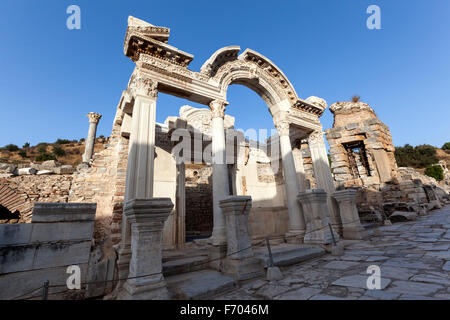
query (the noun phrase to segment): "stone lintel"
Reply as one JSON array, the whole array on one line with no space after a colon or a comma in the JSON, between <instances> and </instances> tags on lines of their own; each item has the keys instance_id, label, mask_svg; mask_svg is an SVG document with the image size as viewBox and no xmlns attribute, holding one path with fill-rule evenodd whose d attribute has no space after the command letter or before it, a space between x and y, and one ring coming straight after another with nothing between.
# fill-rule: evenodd
<instances>
[{"instance_id":1,"label":"stone lintel","mask_svg":"<svg viewBox=\"0 0 450 320\"><path fill-rule=\"evenodd\" d=\"M42 203L37 202L34 205L32 216L32 223L64 222L83 221L94 221L97 205L96 203L54 203L50 202Z\"/></svg>"}]
</instances>

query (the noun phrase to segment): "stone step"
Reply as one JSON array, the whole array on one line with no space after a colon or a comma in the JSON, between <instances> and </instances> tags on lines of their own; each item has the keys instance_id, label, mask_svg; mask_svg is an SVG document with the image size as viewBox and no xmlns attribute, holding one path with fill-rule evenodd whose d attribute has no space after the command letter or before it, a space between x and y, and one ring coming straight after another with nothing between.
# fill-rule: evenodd
<instances>
[{"instance_id":1,"label":"stone step","mask_svg":"<svg viewBox=\"0 0 450 320\"><path fill-rule=\"evenodd\" d=\"M163 262L163 275L166 277L184 273L207 269L208 267L208 256L204 255L203 256L199 256L184 258L180 258L167 261Z\"/></svg>"},{"instance_id":2,"label":"stone step","mask_svg":"<svg viewBox=\"0 0 450 320\"><path fill-rule=\"evenodd\" d=\"M303 245L294 245L290 246L277 248L276 247L272 249L272 254L274 262L274 265L280 267L292 265L311 259L321 256L325 254L325 250L322 248ZM257 256L263 260L264 266L266 269L269 265L269 255L266 248L265 250L260 249L255 252Z\"/></svg>"},{"instance_id":3,"label":"stone step","mask_svg":"<svg viewBox=\"0 0 450 320\"><path fill-rule=\"evenodd\" d=\"M166 279L167 286L172 299L185 300L195 300L208 299L217 294L226 292L235 288L236 284L235 280L231 277L225 276L218 272L213 270L201 270L168 277Z\"/></svg>"}]
</instances>

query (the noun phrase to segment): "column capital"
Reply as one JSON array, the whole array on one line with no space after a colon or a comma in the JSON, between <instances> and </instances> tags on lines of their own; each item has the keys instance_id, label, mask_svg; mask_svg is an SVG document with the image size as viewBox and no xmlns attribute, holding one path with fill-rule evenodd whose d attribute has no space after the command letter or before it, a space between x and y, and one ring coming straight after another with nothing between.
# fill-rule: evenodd
<instances>
[{"instance_id":1,"label":"column capital","mask_svg":"<svg viewBox=\"0 0 450 320\"><path fill-rule=\"evenodd\" d=\"M103 115L93 112L91 112L87 114L88 119L89 117L89 122L92 123L98 123L102 116Z\"/></svg>"},{"instance_id":2,"label":"column capital","mask_svg":"<svg viewBox=\"0 0 450 320\"><path fill-rule=\"evenodd\" d=\"M224 118L225 116L225 111L226 107L228 104L228 102L224 100L212 100L209 105L211 112L212 118Z\"/></svg>"},{"instance_id":3,"label":"column capital","mask_svg":"<svg viewBox=\"0 0 450 320\"><path fill-rule=\"evenodd\" d=\"M157 88L158 82L139 73L133 73L130 80L128 87L134 95L141 95L156 99L158 95L158 91Z\"/></svg>"},{"instance_id":4,"label":"column capital","mask_svg":"<svg viewBox=\"0 0 450 320\"><path fill-rule=\"evenodd\" d=\"M286 120L277 120L279 121L275 121L274 124L279 136L289 136L290 123Z\"/></svg>"},{"instance_id":5,"label":"column capital","mask_svg":"<svg viewBox=\"0 0 450 320\"><path fill-rule=\"evenodd\" d=\"M309 145L315 145L324 144L324 132L322 131L314 131L309 135L308 140Z\"/></svg>"}]
</instances>

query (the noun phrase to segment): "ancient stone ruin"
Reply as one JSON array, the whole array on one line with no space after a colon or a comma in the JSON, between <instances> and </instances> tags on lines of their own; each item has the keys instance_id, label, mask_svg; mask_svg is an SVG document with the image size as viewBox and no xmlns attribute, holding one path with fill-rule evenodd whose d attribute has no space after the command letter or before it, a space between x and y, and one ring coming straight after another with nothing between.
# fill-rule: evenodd
<instances>
[{"instance_id":1,"label":"ancient stone ruin","mask_svg":"<svg viewBox=\"0 0 450 320\"><path fill-rule=\"evenodd\" d=\"M9 176L0 181L0 204L12 212L19 211L22 218L8 222L32 222L29 226L4 225L0 246L7 268L0 271L0 284L5 286L21 276L36 274L42 265L54 269L54 274L45 273L54 282L61 282L63 269L74 262L68 258L60 260L57 265L39 258L42 250L79 256L85 272L83 282L90 282L81 291L81 298L132 299L204 298L239 285L241 281L265 276L267 267L290 265L328 253L339 255L344 249L343 240L364 240L369 236L360 220L366 210L371 214L394 211L402 207L424 213L449 200L446 192L407 177L397 168L391 134L369 106L361 102L339 102L329 107L335 116L334 127L326 132L332 158L330 167L320 118L327 107L326 101L318 97L300 98L284 73L270 60L258 52L234 46L218 49L197 72L187 69L194 56L168 44L170 31L130 16L123 51L136 65L117 106L111 134L102 151L93 154L93 143L100 114L89 113L90 124L82 164L69 173L60 168L60 174L41 177L33 174ZM243 85L259 94L267 105L277 131L263 142L250 140L234 127L235 118L227 114L227 88L233 84ZM156 123L157 101L159 91L205 105L205 109L181 105L178 115L168 117L164 123ZM28 254L37 257L25 268L16 268L11 248L28 244L34 249ZM65 237L66 250L53 245L59 234ZM25 293L29 288L24 288L8 293L12 296ZM52 237L41 236L42 230L52 230ZM79 234L84 246L75 245ZM273 255L267 251L267 244L273 246ZM60 298L62 292L54 292Z\"/></svg>"}]
</instances>

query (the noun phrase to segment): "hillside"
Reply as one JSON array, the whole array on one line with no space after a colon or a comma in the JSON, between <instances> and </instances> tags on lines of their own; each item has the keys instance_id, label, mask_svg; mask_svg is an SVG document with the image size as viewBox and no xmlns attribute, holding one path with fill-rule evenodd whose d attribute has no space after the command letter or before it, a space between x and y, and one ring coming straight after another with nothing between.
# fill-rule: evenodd
<instances>
[{"instance_id":1,"label":"hillside","mask_svg":"<svg viewBox=\"0 0 450 320\"><path fill-rule=\"evenodd\" d=\"M31 162L36 163L42 163L37 158L45 151L46 154L55 156L58 162L64 165L71 165L75 167L82 162L82 157L85 147L85 141L75 141L61 140L65 143L41 143L35 146L31 146L27 148L21 148L16 151L9 151L4 147L0 149L0 163L21 164L27 164ZM108 142L108 138L97 138L94 149L94 153L98 152L104 149L104 145ZM54 151L59 148L63 150L63 152L59 151L59 154L64 154L57 156L58 152ZM23 156L25 151L26 153L26 157Z\"/></svg>"}]
</instances>

